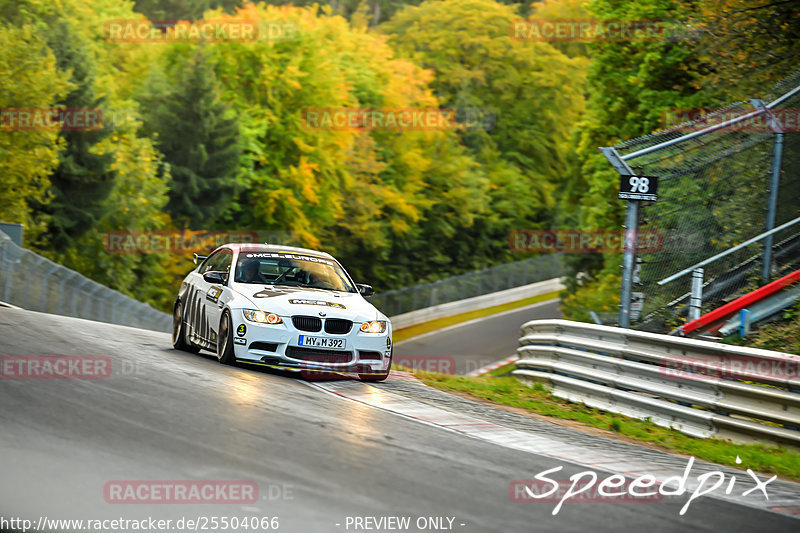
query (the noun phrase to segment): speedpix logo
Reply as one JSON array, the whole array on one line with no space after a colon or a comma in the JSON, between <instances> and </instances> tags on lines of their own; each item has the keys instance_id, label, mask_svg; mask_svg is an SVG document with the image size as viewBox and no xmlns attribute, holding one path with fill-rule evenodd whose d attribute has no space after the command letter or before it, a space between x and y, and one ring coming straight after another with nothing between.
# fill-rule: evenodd
<instances>
[{"instance_id":1,"label":"speedpix logo","mask_svg":"<svg viewBox=\"0 0 800 533\"><path fill-rule=\"evenodd\" d=\"M689 492L689 497L679 512L682 517L696 499L722 489L726 495L741 491L741 496L745 497L753 493L762 494L765 499L769 499L767 485L777 479L776 475L763 480L749 468L745 471L749 477L740 483L738 477L719 470L698 474L694 480L691 476L695 458L690 457L681 475L676 475L660 480L651 474L646 474L630 479L620 474L613 474L601 479L595 471L589 470L577 473L564 480L554 479L548 476L564 469L560 466L537 473L532 480L514 480L509 485L509 496L512 501L529 503L538 502L556 502L551 515L557 515L566 501L621 501L631 501L652 502L658 501L664 496L681 496ZM742 461L737 455L736 463L741 465Z\"/></svg>"}]
</instances>

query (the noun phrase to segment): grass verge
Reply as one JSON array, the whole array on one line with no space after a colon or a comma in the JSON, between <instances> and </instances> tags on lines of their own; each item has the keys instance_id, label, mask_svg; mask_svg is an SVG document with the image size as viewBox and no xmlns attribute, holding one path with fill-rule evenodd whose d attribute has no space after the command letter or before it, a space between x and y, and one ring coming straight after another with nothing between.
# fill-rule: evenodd
<instances>
[{"instance_id":1,"label":"grass verge","mask_svg":"<svg viewBox=\"0 0 800 533\"><path fill-rule=\"evenodd\" d=\"M800 481L800 453L783 447L761 444L738 444L720 439L703 439L691 437L673 429L658 426L653 423L595 409L580 403L574 403L553 396L542 383L529 387L513 377L482 376L472 377L416 372L416 376L425 383L438 389L527 411L534 414L552 418L555 423L565 424L585 431L594 428L612 432L628 438L622 440L634 441L662 449L737 468L749 468L762 473L776 474L785 478ZM737 466L735 460L738 455L743 463Z\"/></svg>"},{"instance_id":2,"label":"grass verge","mask_svg":"<svg viewBox=\"0 0 800 533\"><path fill-rule=\"evenodd\" d=\"M471 320L495 314L558 298L559 290L548 293L500 305L441 318L413 326L393 331L392 338L395 343L415 337L419 335Z\"/></svg>"}]
</instances>

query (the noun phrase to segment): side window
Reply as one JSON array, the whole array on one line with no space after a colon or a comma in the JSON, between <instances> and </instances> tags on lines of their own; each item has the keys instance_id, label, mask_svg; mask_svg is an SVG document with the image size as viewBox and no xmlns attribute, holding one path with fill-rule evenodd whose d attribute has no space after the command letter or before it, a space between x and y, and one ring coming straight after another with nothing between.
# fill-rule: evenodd
<instances>
[{"instance_id":1,"label":"side window","mask_svg":"<svg viewBox=\"0 0 800 533\"><path fill-rule=\"evenodd\" d=\"M222 251L210 255L203 264L200 269L200 275L210 271L216 271L215 265L221 260Z\"/></svg>"},{"instance_id":2,"label":"side window","mask_svg":"<svg viewBox=\"0 0 800 533\"><path fill-rule=\"evenodd\" d=\"M214 268L215 271L224 272L224 278L227 283L231 267L233 254L228 250L224 250L220 252L221 256L219 260Z\"/></svg>"},{"instance_id":3,"label":"side window","mask_svg":"<svg viewBox=\"0 0 800 533\"><path fill-rule=\"evenodd\" d=\"M211 255L201 267L200 272L202 274L211 271L228 273L232 262L232 252L229 250L223 249Z\"/></svg>"}]
</instances>

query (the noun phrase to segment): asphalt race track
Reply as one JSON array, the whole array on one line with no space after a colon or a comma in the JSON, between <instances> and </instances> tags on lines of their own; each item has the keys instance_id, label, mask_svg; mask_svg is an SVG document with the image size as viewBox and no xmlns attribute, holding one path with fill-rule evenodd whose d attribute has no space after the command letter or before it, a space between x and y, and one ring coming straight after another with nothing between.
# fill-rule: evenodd
<instances>
[{"instance_id":1,"label":"asphalt race track","mask_svg":"<svg viewBox=\"0 0 800 533\"><path fill-rule=\"evenodd\" d=\"M622 531L797 532L800 521L791 517L711 498L696 499L686 516L678 516L686 497L670 497L656 503L567 503L558 515L552 517L553 503L515 503L509 497L509 483L559 465L553 459L484 442L336 396L296 378L261 371L222 366L211 357L174 351L166 334L19 310L0 309L0 356L104 356L111 359L111 376L98 379L14 379L4 371L0 384L0 518L28 518L38 525L40 518L53 519L197 519L213 517L278 517L278 532L390 531L395 529L355 528L353 517L411 516L411 531L449 530L442 527L420 529L413 525L419 517L453 517L452 530L467 532L617 532ZM248 481L258 485L258 501L229 504L109 503L103 489L111 483L134 481ZM584 469L571 463L564 463L563 479Z\"/></svg>"},{"instance_id":2,"label":"asphalt race track","mask_svg":"<svg viewBox=\"0 0 800 533\"><path fill-rule=\"evenodd\" d=\"M441 358L451 358L455 362L455 374L465 374L515 354L518 343L521 324L531 320L561 318L558 300L553 300L487 317L478 319L409 339L395 344L395 360L412 357L408 362L423 365L427 363L422 357ZM449 365L450 359L444 359L440 361L443 367Z\"/></svg>"}]
</instances>

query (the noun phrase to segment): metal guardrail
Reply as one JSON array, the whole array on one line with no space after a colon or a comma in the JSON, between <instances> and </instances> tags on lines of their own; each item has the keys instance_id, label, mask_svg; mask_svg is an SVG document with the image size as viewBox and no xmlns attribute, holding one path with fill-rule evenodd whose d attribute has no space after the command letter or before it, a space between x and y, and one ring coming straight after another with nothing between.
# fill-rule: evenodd
<instances>
[{"instance_id":1,"label":"metal guardrail","mask_svg":"<svg viewBox=\"0 0 800 533\"><path fill-rule=\"evenodd\" d=\"M165 332L171 331L171 316L114 290L93 281L76 272L64 267L15 244L5 233L0 232L0 301L25 309Z\"/></svg>"},{"instance_id":2,"label":"metal guardrail","mask_svg":"<svg viewBox=\"0 0 800 533\"><path fill-rule=\"evenodd\" d=\"M751 324L756 324L762 321L778 315L780 312L793 305L800 299L800 285L774 295L764 300L751 305L747 309L741 311L747 311L745 325L748 329ZM741 313L735 313L719 330L719 335L723 337L733 334L742 327L742 318Z\"/></svg>"},{"instance_id":3,"label":"metal guardrail","mask_svg":"<svg viewBox=\"0 0 800 533\"><path fill-rule=\"evenodd\" d=\"M514 376L526 382L549 382L556 396L605 410L651 421L665 427L672 427L690 435L703 438L715 436L740 441L769 441L800 448L800 356L605 326L560 320L536 320L523 324Z\"/></svg>"}]
</instances>

